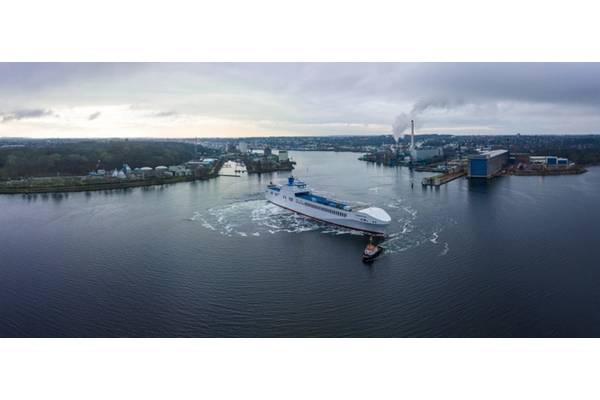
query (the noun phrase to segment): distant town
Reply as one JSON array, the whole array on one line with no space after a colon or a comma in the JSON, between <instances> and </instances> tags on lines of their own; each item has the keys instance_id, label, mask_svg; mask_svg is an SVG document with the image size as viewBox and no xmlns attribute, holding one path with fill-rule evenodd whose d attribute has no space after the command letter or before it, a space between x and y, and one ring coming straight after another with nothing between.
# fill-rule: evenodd
<instances>
[{"instance_id":1,"label":"distant town","mask_svg":"<svg viewBox=\"0 0 600 400\"><path fill-rule=\"evenodd\" d=\"M36 193L86 191L157 185L214 178L220 174L239 176L243 173L261 173L293 170L294 161L290 159L286 150L279 150L275 155L268 146L259 151L252 151L243 140L223 147L205 146L197 142L178 140L52 140L1 139L0 144L0 193ZM241 164L243 169L229 167Z\"/></svg>"},{"instance_id":2,"label":"distant town","mask_svg":"<svg viewBox=\"0 0 600 400\"><path fill-rule=\"evenodd\" d=\"M224 165L232 171L223 174L260 173L293 170L295 162L288 155L288 151L333 151L356 152L362 161L391 166L406 166L417 170L439 173L423 180L424 185L440 185L462 176L489 179L502 174L525 175L545 175L583 173L586 166L600 163L600 135L504 135L500 136L414 135L409 134L395 141L392 135L349 136L174 139L41 139L7 138L0 139L0 193L32 193L41 192L95 190L174 183L184 181L209 179L219 175Z\"/></svg>"}]
</instances>

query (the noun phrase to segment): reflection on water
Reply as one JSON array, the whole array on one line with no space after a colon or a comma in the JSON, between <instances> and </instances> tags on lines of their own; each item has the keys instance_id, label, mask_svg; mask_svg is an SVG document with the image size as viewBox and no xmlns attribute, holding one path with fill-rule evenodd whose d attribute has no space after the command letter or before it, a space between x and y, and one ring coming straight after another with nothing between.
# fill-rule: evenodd
<instances>
[{"instance_id":1,"label":"reflection on water","mask_svg":"<svg viewBox=\"0 0 600 400\"><path fill-rule=\"evenodd\" d=\"M597 267L600 250L595 244L600 214L594 211L600 201L600 170L594 167L585 175L556 177L504 177L484 184L460 179L435 189L419 185L426 173L359 162L355 153L293 152L298 168L294 173L320 193L351 203L383 207L392 217L389 233L382 245L386 252L371 265L362 264L361 254L368 237L302 217L264 201L262 193L268 181L285 181L287 172L157 186L79 193L0 196L0 336L503 336L600 336L599 298L600 271Z\"/></svg>"},{"instance_id":2,"label":"reflection on water","mask_svg":"<svg viewBox=\"0 0 600 400\"><path fill-rule=\"evenodd\" d=\"M262 193L251 193L241 199L237 199L202 211L195 211L189 220L201 223L202 227L225 236L257 237L265 234L294 233L302 233L310 231L318 231L324 234L335 235L342 235L347 234L357 236L360 241L363 233L323 223L289 211L270 203L263 199ZM428 241L435 245L439 244L438 240L439 234L447 223L456 223L452 218L441 218L432 225L430 220L423 224L417 219L418 212L406 199L390 197L383 187L373 187L366 189L374 194L374 203L386 209L393 220L385 240L381 243L385 248L388 255L407 250ZM332 192L321 189L314 189L317 193L327 196L337 196ZM342 200L348 203L354 203L358 205L368 205L364 201L354 200ZM447 254L449 248L447 243L443 243L444 247L443 254Z\"/></svg>"}]
</instances>

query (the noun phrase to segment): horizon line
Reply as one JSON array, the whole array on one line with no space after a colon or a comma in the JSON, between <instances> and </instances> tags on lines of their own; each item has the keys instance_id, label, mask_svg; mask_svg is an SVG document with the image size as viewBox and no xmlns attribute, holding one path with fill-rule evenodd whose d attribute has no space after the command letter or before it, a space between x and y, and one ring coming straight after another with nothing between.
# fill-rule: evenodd
<instances>
[{"instance_id":1,"label":"horizon line","mask_svg":"<svg viewBox=\"0 0 600 400\"><path fill-rule=\"evenodd\" d=\"M41 137L19 136L0 136L0 140L111 140L124 140L128 139L141 140L214 140L218 139L223 140L256 139L279 138L319 138L342 137L366 137L389 136L393 137L393 133L383 133L379 134L343 134L321 135L286 135L254 136L237 136L233 137L223 136L191 137L173 137L151 136L117 136L95 137ZM596 133L522 133L517 133L470 134L442 133L415 133L415 136L457 136L461 137L476 136L568 136L574 137L581 136L599 136L600 132ZM412 136L409 134L405 134L403 139Z\"/></svg>"}]
</instances>

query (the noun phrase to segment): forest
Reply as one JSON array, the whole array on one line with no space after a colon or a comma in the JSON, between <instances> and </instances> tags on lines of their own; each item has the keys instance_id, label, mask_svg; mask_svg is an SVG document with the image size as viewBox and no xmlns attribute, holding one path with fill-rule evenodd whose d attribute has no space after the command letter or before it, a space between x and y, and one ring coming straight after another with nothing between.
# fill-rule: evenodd
<instances>
[{"instance_id":1,"label":"forest","mask_svg":"<svg viewBox=\"0 0 600 400\"><path fill-rule=\"evenodd\" d=\"M146 166L153 167L161 165L175 165L183 163L199 156L217 156L220 151L200 146L196 149L194 145L189 143L161 141L101 140L86 140L77 142L72 141L52 143L41 142L27 145L22 147L0 147L0 179L42 176L71 175L85 175L94 170L99 169L109 170L121 167L125 162L133 168Z\"/></svg>"}]
</instances>

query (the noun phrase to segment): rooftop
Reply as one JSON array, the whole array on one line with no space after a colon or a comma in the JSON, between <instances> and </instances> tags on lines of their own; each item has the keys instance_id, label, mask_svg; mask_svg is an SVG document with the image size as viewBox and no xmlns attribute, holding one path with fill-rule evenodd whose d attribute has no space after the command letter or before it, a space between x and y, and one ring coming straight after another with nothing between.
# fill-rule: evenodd
<instances>
[{"instance_id":1,"label":"rooftop","mask_svg":"<svg viewBox=\"0 0 600 400\"><path fill-rule=\"evenodd\" d=\"M490 151L486 151L479 154L470 156L471 159L487 159L492 158L508 153L508 150L492 150Z\"/></svg>"}]
</instances>

